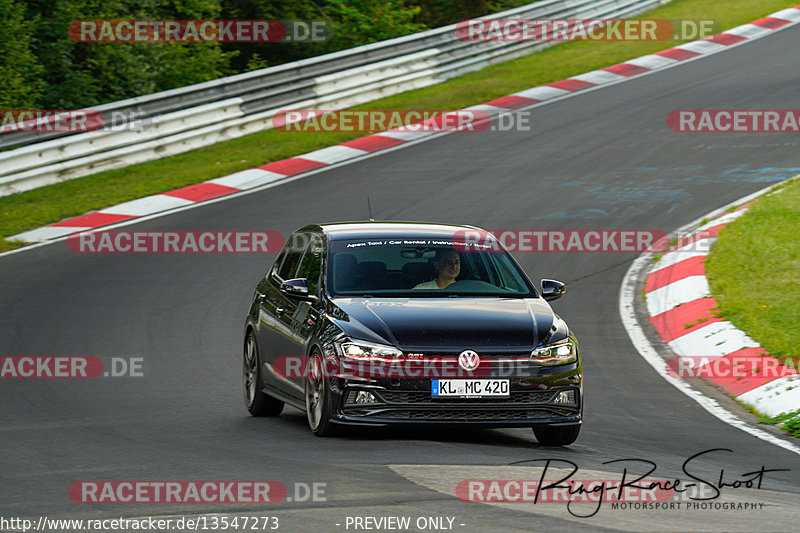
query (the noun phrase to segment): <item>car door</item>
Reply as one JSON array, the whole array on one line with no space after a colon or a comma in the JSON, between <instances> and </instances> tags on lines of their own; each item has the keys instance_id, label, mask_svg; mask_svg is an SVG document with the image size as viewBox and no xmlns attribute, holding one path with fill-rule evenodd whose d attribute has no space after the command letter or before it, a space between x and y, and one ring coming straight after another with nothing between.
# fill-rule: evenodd
<instances>
[{"instance_id":1,"label":"car door","mask_svg":"<svg viewBox=\"0 0 800 533\"><path fill-rule=\"evenodd\" d=\"M302 374L302 367L292 363L304 360L305 350L301 340L298 336L297 314L300 301L288 297L279 290L282 282L295 277L310 236L304 232L292 234L272 268L258 286L260 300L257 338L262 367L267 385L299 399L303 397L296 386L297 380L292 378L292 372Z\"/></svg>"}]
</instances>

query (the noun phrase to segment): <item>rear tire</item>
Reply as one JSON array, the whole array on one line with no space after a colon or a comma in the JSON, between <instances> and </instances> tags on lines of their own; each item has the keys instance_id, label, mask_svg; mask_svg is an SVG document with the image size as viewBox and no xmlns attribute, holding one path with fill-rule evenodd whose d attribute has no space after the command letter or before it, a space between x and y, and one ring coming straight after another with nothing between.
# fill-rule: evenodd
<instances>
[{"instance_id":1,"label":"rear tire","mask_svg":"<svg viewBox=\"0 0 800 533\"><path fill-rule=\"evenodd\" d=\"M581 425L572 425L568 426L543 426L533 427L533 432L537 440L541 445L548 446L563 446L571 444L575 442L581 430Z\"/></svg>"},{"instance_id":2,"label":"rear tire","mask_svg":"<svg viewBox=\"0 0 800 533\"><path fill-rule=\"evenodd\" d=\"M251 415L259 417L266 416L279 416L284 408L284 402L265 394L262 390L262 385L260 360L254 334L251 330L247 335L244 345L243 368L244 399L247 408Z\"/></svg>"}]
</instances>

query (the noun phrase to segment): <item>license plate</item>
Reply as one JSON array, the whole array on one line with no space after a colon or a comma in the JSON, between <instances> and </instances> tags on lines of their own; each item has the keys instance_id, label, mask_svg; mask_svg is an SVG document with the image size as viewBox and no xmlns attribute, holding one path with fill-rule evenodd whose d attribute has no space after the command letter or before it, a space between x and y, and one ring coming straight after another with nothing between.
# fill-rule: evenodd
<instances>
[{"instance_id":1,"label":"license plate","mask_svg":"<svg viewBox=\"0 0 800 533\"><path fill-rule=\"evenodd\" d=\"M433 379L431 393L433 397L479 398L486 397L509 397L509 379L472 380L474 379Z\"/></svg>"}]
</instances>

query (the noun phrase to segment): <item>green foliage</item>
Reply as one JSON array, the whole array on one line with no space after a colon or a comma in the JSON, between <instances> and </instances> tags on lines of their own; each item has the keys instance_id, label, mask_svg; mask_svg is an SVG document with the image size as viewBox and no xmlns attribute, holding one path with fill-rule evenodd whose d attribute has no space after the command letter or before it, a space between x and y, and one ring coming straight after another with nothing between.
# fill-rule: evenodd
<instances>
[{"instance_id":1,"label":"green foliage","mask_svg":"<svg viewBox=\"0 0 800 533\"><path fill-rule=\"evenodd\" d=\"M155 0L77 0L53 2L49 0L29 0L27 18L35 20L35 40L32 48L44 68L42 72L44 88L37 104L39 108L58 109L89 107L100 103L133 97L218 78L233 73L228 65L236 52L223 52L219 43L81 43L70 40L66 31L70 22L78 20L131 19L215 19L221 15L220 0L182 0L171 2Z\"/></svg>"},{"instance_id":2,"label":"green foliage","mask_svg":"<svg viewBox=\"0 0 800 533\"><path fill-rule=\"evenodd\" d=\"M254 52L248 61L244 70L247 72L260 69L265 68L269 66L269 62L261 57L257 52Z\"/></svg>"},{"instance_id":3,"label":"green foliage","mask_svg":"<svg viewBox=\"0 0 800 533\"><path fill-rule=\"evenodd\" d=\"M66 0L0 0L0 74L5 83L0 102L6 108L75 109L152 93L219 78L227 75L254 70L409 34L527 3L528 0ZM323 20L332 26L331 38L323 42L235 43L81 43L69 39L67 30L71 21L108 19L151 20L171 19L186 20L210 19Z\"/></svg>"},{"instance_id":4,"label":"green foliage","mask_svg":"<svg viewBox=\"0 0 800 533\"><path fill-rule=\"evenodd\" d=\"M783 429L793 436L800 437L800 409L792 412L783 413L775 417L760 417L758 422L773 425L780 424Z\"/></svg>"},{"instance_id":5,"label":"green foliage","mask_svg":"<svg viewBox=\"0 0 800 533\"><path fill-rule=\"evenodd\" d=\"M330 0L323 11L324 16L333 23L333 34L331 39L323 45L327 52L347 48L356 44L366 44L413 33L427 29L424 25L411 22L414 16L420 12L420 7L407 7L405 0Z\"/></svg>"},{"instance_id":6,"label":"green foliage","mask_svg":"<svg viewBox=\"0 0 800 533\"><path fill-rule=\"evenodd\" d=\"M24 5L14 0L0 0L0 77L3 81L2 88L0 92L0 109L16 109L35 108L42 89L43 83L38 77L42 69L31 49L31 41L37 19L26 19Z\"/></svg>"},{"instance_id":7,"label":"green foliage","mask_svg":"<svg viewBox=\"0 0 800 533\"><path fill-rule=\"evenodd\" d=\"M252 70L254 53L258 55L259 60L271 65L275 65L324 54L425 30L429 27L414 21L415 16L420 12L420 8L412 6L415 2L407 0L246 0L223 0L223 8L226 18L252 20L319 20L328 22L332 26L331 39L323 42L236 43L225 43L223 49L240 51L241 55L231 63L237 71Z\"/></svg>"},{"instance_id":8,"label":"green foliage","mask_svg":"<svg viewBox=\"0 0 800 533\"><path fill-rule=\"evenodd\" d=\"M532 0L416 0L411 3L421 8L414 20L431 28L442 26L470 18L474 18L528 4Z\"/></svg>"}]
</instances>

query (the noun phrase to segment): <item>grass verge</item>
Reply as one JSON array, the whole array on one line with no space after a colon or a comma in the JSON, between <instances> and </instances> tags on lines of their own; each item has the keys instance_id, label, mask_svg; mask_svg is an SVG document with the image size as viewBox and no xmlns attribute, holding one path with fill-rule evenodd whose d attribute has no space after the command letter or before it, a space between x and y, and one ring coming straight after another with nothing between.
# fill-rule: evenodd
<instances>
[{"instance_id":1,"label":"grass verge","mask_svg":"<svg viewBox=\"0 0 800 533\"><path fill-rule=\"evenodd\" d=\"M705 264L711 290L719 305L718 315L730 321L758 342L772 355L780 359L792 358L798 363L800 337L800 240L796 237L800 231L800 179L795 179L780 187L780 193L762 197L742 216L723 229Z\"/></svg>"},{"instance_id":2,"label":"grass verge","mask_svg":"<svg viewBox=\"0 0 800 533\"><path fill-rule=\"evenodd\" d=\"M800 438L800 409L789 413L784 413L775 417L760 417L758 422L773 425L778 425L792 436Z\"/></svg>"},{"instance_id":3,"label":"grass verge","mask_svg":"<svg viewBox=\"0 0 800 533\"><path fill-rule=\"evenodd\" d=\"M350 132L316 133L269 130L168 158L109 171L0 198L0 252L23 244L5 239L20 232L123 202L204 181L346 141L364 135ZM672 42L570 42L521 58L458 77L441 84L382 99L359 107L363 109L458 109L533 87L618 63L680 44ZM746 23L784 8L792 7L797 0L675 0L669 4L647 13L641 17L673 19L715 19L726 29Z\"/></svg>"}]
</instances>

